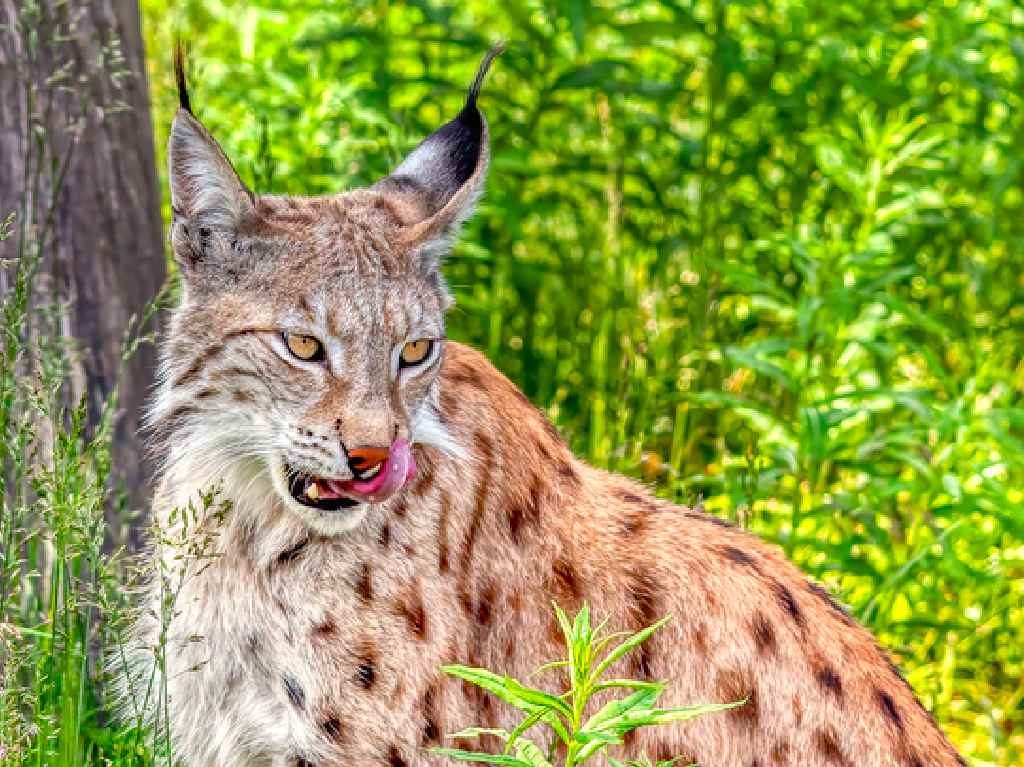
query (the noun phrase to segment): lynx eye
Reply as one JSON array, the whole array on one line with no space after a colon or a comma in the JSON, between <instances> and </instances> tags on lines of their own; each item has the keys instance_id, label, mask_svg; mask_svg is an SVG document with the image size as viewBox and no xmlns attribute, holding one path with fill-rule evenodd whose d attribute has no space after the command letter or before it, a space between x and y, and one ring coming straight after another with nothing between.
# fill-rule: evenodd
<instances>
[{"instance_id":1,"label":"lynx eye","mask_svg":"<svg viewBox=\"0 0 1024 767\"><path fill-rule=\"evenodd\" d=\"M318 361L324 359L324 354L323 347L320 341L311 336L300 334L296 334L285 332L284 339L289 350L296 358L306 361Z\"/></svg>"},{"instance_id":2,"label":"lynx eye","mask_svg":"<svg viewBox=\"0 0 1024 767\"><path fill-rule=\"evenodd\" d=\"M407 342L403 347L400 356L400 360L399 367L402 368L415 366L420 364L428 358L433 348L434 341L430 339L421 339L419 340Z\"/></svg>"}]
</instances>

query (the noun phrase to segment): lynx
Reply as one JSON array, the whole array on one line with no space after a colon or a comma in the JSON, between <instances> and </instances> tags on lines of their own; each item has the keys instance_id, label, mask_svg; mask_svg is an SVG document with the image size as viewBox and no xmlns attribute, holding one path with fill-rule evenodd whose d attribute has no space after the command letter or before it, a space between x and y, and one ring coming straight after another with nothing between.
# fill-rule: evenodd
<instances>
[{"instance_id":1,"label":"lynx","mask_svg":"<svg viewBox=\"0 0 1024 767\"><path fill-rule=\"evenodd\" d=\"M709 514L661 501L635 481L590 467L576 458L541 412L477 351L445 338L444 316L453 302L441 272L442 258L481 192L488 163L488 126L476 103L492 54L486 57L458 115L422 142L390 175L368 188L313 199L256 194L245 187L222 150L192 112L179 55L179 104L169 142L173 251L183 279L182 300L170 319L150 422L163 462L153 504L163 571L176 573L173 609L156 578L138 621L134 671L127 680L130 706L153 694L139 688L148 679L168 692L155 719L171 734L175 760L190 767L436 766L446 761L429 750L466 725L515 726L514 711L439 671L455 661L523 677L564 651L550 603L574 610L585 602L616 629L637 630L670 613L675 619L616 670L618 676L671 680L664 704L746 701L743 706L669 728L639 731L614 753L620 757L680 758L708 767L940 767L965 764L872 636L773 547ZM537 677L537 684L558 690L558 670Z\"/></svg>"}]
</instances>

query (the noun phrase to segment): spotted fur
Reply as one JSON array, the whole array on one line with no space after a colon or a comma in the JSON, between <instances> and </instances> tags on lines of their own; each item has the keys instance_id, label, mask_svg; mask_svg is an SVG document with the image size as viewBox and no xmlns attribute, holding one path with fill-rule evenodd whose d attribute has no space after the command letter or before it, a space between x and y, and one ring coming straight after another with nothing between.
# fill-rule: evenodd
<instances>
[{"instance_id":1,"label":"spotted fur","mask_svg":"<svg viewBox=\"0 0 1024 767\"><path fill-rule=\"evenodd\" d=\"M164 461L153 510L161 531L153 556L162 567L139 618L132 672L125 681L127 707L141 707L165 686L169 700L151 716L171 731L176 757L187 767L416 766L443 763L426 749L468 724L514 726L513 710L438 672L444 663L466 662L522 677L562 652L550 601L572 610L585 600L616 629L636 630L669 613L674 619L613 673L671 680L666 705L746 699L744 707L677 726L641 731L619 750L619 756L684 757L707 766L894 767L957 765L960 759L870 635L770 545L705 513L657 501L644 486L577 461L544 416L476 350L442 341L436 358L419 370L396 372L396 351L407 339L444 337L443 315L451 303L438 259L480 192L487 156L487 129L473 93L460 116L425 141L390 177L371 188L322 198L259 197L246 189L215 142L186 107L175 120L169 149L174 219L171 237L185 287L163 345L162 381L151 415L155 449ZM389 444L398 435L411 440L419 474L388 502L327 513L297 503L282 489L282 462L330 476L349 477L345 446ZM326 363L314 365L291 358L280 340L283 329L314 335L326 348ZM166 615L165 667L154 661ZM217 509L205 512L201 497L216 489ZM558 672L549 670L535 681L554 688Z\"/></svg>"}]
</instances>

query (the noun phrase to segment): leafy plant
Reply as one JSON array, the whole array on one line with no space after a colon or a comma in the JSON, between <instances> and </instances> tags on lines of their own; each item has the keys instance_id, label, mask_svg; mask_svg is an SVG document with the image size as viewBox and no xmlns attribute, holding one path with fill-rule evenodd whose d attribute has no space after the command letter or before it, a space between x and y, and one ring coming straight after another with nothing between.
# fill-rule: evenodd
<instances>
[{"instance_id":1,"label":"leafy plant","mask_svg":"<svg viewBox=\"0 0 1024 767\"><path fill-rule=\"evenodd\" d=\"M637 648L668 621L667 617L636 633L620 632L604 634L607 620L592 628L589 608L585 603L571 622L560 606L553 606L565 640L567 657L544 665L536 673L550 669L565 669L568 690L555 695L485 669L454 665L442 667L444 672L477 686L524 713L523 720L511 731L499 728L472 727L453 734L450 738L470 738L485 735L496 736L506 744L501 754L451 748L434 748L432 752L463 761L488 763L510 767L551 767L559 742L566 750L561 767L576 767L603 753L610 746L622 744L627 734L641 727L671 724L742 705L744 701L729 703L660 708L656 704L666 687L665 683L605 677L615 663ZM608 701L595 712L587 716L596 696L607 691L623 691L629 694ZM538 726L548 729L553 735L546 750L535 740L526 735ZM608 758L613 767L624 767L619 761ZM658 762L658 767L669 767L671 761Z\"/></svg>"}]
</instances>

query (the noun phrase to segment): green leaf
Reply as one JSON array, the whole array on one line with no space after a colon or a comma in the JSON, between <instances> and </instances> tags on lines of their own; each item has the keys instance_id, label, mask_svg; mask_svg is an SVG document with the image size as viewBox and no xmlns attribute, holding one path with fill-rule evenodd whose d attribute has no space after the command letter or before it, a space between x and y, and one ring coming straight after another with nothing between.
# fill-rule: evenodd
<instances>
[{"instance_id":1,"label":"green leaf","mask_svg":"<svg viewBox=\"0 0 1024 767\"><path fill-rule=\"evenodd\" d=\"M634 634L608 653L595 669L590 676L591 683L596 682L607 670L613 664L645 641L655 632L671 620L671 616L666 616L650 626Z\"/></svg>"},{"instance_id":2,"label":"green leaf","mask_svg":"<svg viewBox=\"0 0 1024 767\"><path fill-rule=\"evenodd\" d=\"M551 763L546 759L540 749L532 742L522 738L517 744L517 756L524 762L528 764L532 767L552 767Z\"/></svg>"},{"instance_id":3,"label":"green leaf","mask_svg":"<svg viewBox=\"0 0 1024 767\"><path fill-rule=\"evenodd\" d=\"M609 701L584 724L584 729L589 730L599 728L602 723L617 717L639 706L649 710L654 704L663 691L664 687L660 685L642 689L622 699Z\"/></svg>"},{"instance_id":4,"label":"green leaf","mask_svg":"<svg viewBox=\"0 0 1024 767\"><path fill-rule=\"evenodd\" d=\"M629 65L621 61L604 59L577 68L571 69L560 75L551 87L552 91L587 88L599 85L607 85L608 81L613 80L616 74L621 71L629 71Z\"/></svg>"},{"instance_id":5,"label":"green leaf","mask_svg":"<svg viewBox=\"0 0 1024 767\"><path fill-rule=\"evenodd\" d=\"M534 670L530 675L532 677L540 674L548 670L568 667L569 662L565 660L558 660L546 663Z\"/></svg>"},{"instance_id":6,"label":"green leaf","mask_svg":"<svg viewBox=\"0 0 1024 767\"><path fill-rule=\"evenodd\" d=\"M459 665L442 666L442 671L448 674L465 680L489 692L505 702L521 710L532 713L539 708L570 716L571 712L567 705L560 699L546 692L528 687L508 676L501 676L486 669L467 667Z\"/></svg>"},{"instance_id":7,"label":"green leaf","mask_svg":"<svg viewBox=\"0 0 1024 767\"><path fill-rule=\"evenodd\" d=\"M493 764L505 767L534 767L520 758L507 755L497 755L480 752L467 751L458 749L436 747L429 749L431 753L461 761Z\"/></svg>"},{"instance_id":8,"label":"green leaf","mask_svg":"<svg viewBox=\"0 0 1024 767\"><path fill-rule=\"evenodd\" d=\"M524 733L544 718L545 711L539 710L524 719L510 734L506 742L505 753L509 753L522 735Z\"/></svg>"},{"instance_id":9,"label":"green leaf","mask_svg":"<svg viewBox=\"0 0 1024 767\"><path fill-rule=\"evenodd\" d=\"M469 727L447 736L449 739L462 738L474 738L483 735L493 735L501 738L504 740L508 740L510 736L509 732L501 728Z\"/></svg>"},{"instance_id":10,"label":"green leaf","mask_svg":"<svg viewBox=\"0 0 1024 767\"><path fill-rule=\"evenodd\" d=\"M652 682L639 680L623 679L610 679L597 685L592 689L596 692L608 689L633 689L637 690L648 689L656 689L660 691L664 689L665 685L663 682Z\"/></svg>"},{"instance_id":11,"label":"green leaf","mask_svg":"<svg viewBox=\"0 0 1024 767\"><path fill-rule=\"evenodd\" d=\"M601 723L597 729L604 732L613 732L621 736L639 727L659 725L685 721L707 714L723 711L744 705L746 700L733 703L723 704L703 704L691 706L662 709L634 709Z\"/></svg>"}]
</instances>

